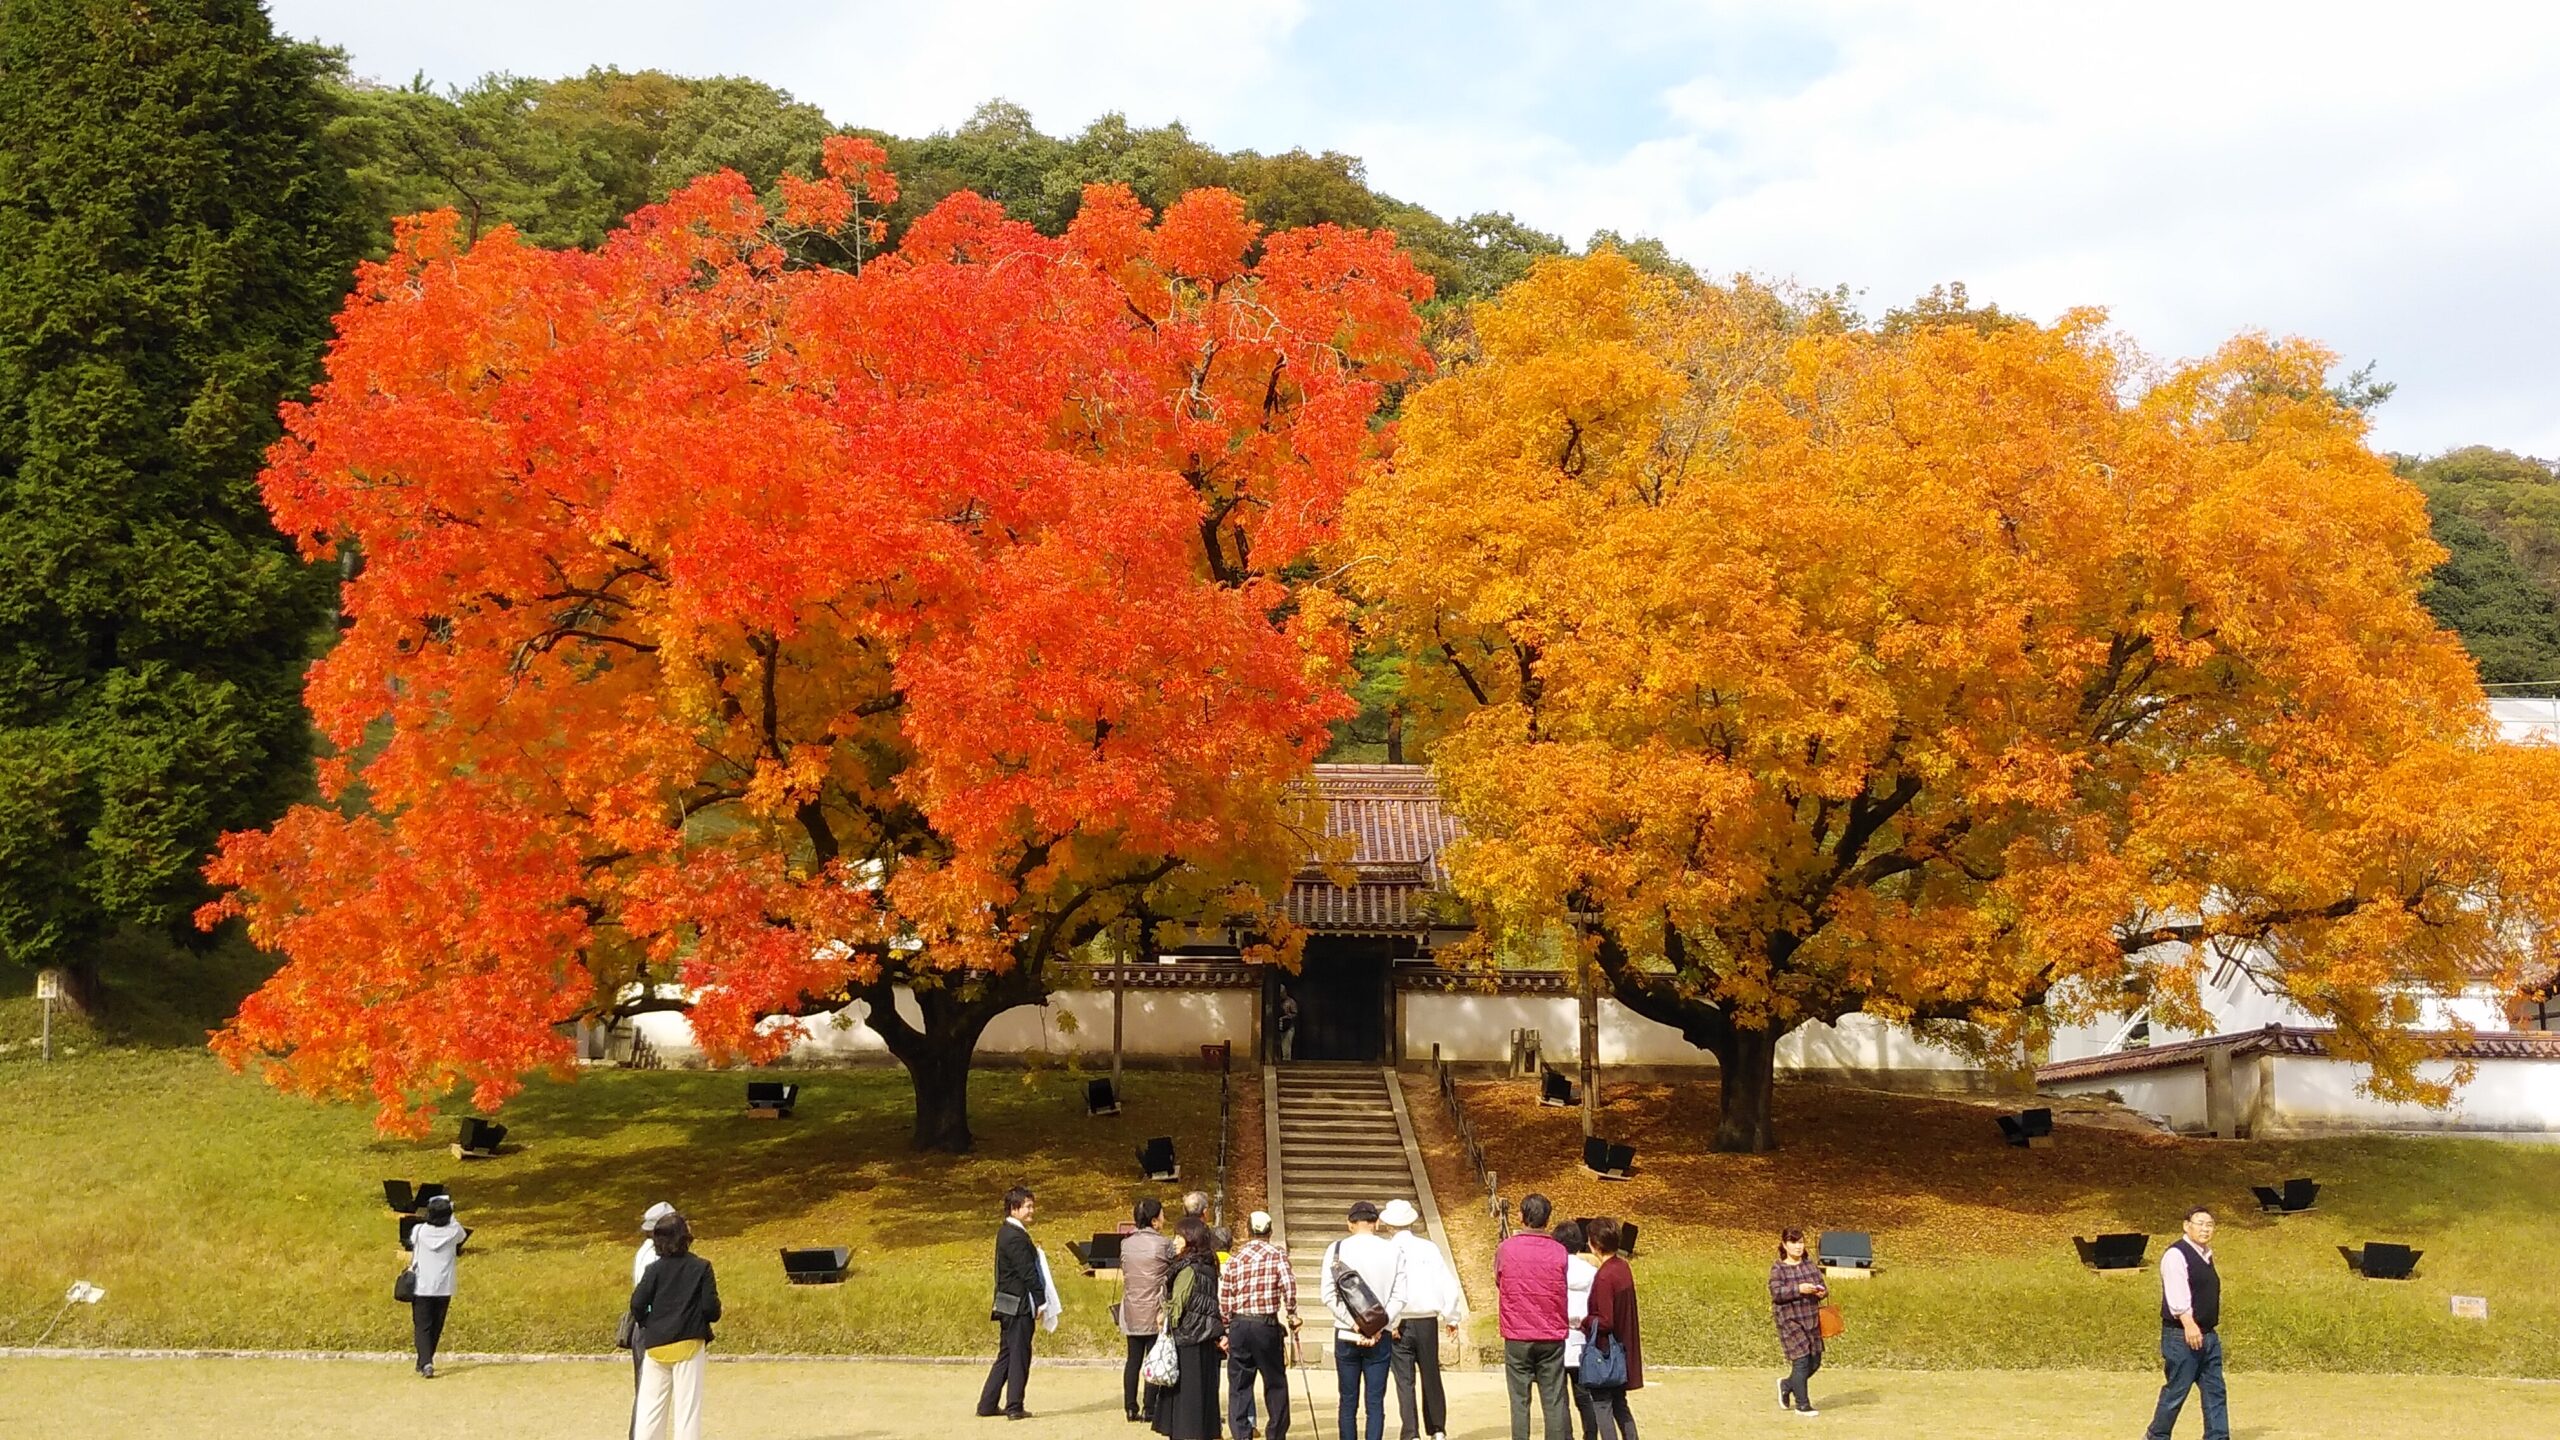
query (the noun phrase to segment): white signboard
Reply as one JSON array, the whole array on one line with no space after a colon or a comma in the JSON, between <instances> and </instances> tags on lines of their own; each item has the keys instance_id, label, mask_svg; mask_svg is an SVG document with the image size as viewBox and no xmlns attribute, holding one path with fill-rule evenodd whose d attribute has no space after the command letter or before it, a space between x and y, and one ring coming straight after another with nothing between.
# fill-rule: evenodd
<instances>
[{"instance_id":1,"label":"white signboard","mask_svg":"<svg viewBox=\"0 0 2560 1440\"><path fill-rule=\"evenodd\" d=\"M47 970L39 972L37 979L36 997L42 1000L58 1000L62 998L61 987L61 978L58 972Z\"/></svg>"},{"instance_id":2,"label":"white signboard","mask_svg":"<svg viewBox=\"0 0 2560 1440\"><path fill-rule=\"evenodd\" d=\"M2485 1297L2477 1297L2456 1295L2451 1297L2451 1314L2456 1318L2484 1320L2488 1319L2488 1303Z\"/></svg>"}]
</instances>

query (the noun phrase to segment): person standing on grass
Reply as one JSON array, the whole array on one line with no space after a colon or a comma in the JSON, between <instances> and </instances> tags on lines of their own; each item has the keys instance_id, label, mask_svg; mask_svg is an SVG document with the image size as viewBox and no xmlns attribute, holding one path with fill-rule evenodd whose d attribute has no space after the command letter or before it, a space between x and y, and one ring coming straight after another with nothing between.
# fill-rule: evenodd
<instances>
[{"instance_id":1,"label":"person standing on grass","mask_svg":"<svg viewBox=\"0 0 2560 1440\"><path fill-rule=\"evenodd\" d=\"M1779 1256L1767 1280L1783 1354L1793 1367L1779 1387L1780 1406L1808 1416L1818 1414L1809 1396L1809 1378L1822 1364L1823 1350L1819 1311L1828 1289L1821 1269L1809 1253L1802 1228L1787 1227L1780 1237Z\"/></svg>"},{"instance_id":2,"label":"person standing on grass","mask_svg":"<svg viewBox=\"0 0 2560 1440\"><path fill-rule=\"evenodd\" d=\"M1440 1359L1443 1331L1453 1346L1466 1312L1462 1293L1438 1244L1412 1231L1421 1218L1411 1201L1396 1197L1381 1211L1381 1225L1390 1228L1403 1288L1403 1301L1393 1335L1390 1368L1397 1395L1401 1440L1445 1440L1447 1410Z\"/></svg>"},{"instance_id":3,"label":"person standing on grass","mask_svg":"<svg viewBox=\"0 0 2560 1440\"><path fill-rule=\"evenodd\" d=\"M436 1378L434 1363L458 1277L458 1255L466 1232L454 1216L453 1203L448 1195L436 1195L427 1202L424 1221L411 1229L412 1269L415 1274L415 1298L411 1308L417 1374L423 1378Z\"/></svg>"},{"instance_id":4,"label":"person standing on grass","mask_svg":"<svg viewBox=\"0 0 2560 1440\"><path fill-rule=\"evenodd\" d=\"M1403 1279L1394 1245L1376 1232L1381 1211L1370 1201L1358 1201L1348 1209L1347 1235L1327 1247L1320 1263L1320 1297L1332 1315L1336 1329L1334 1351L1338 1383L1340 1440L1358 1440L1358 1413L1365 1401L1367 1440L1383 1440L1385 1392L1389 1378L1393 1335L1403 1304ZM1365 1334L1342 1283L1344 1271L1359 1279L1384 1312L1384 1327Z\"/></svg>"},{"instance_id":5,"label":"person standing on grass","mask_svg":"<svg viewBox=\"0 0 2560 1440\"><path fill-rule=\"evenodd\" d=\"M1180 1360L1177 1385L1158 1394L1153 1429L1168 1440L1218 1440L1221 1427L1221 1377L1224 1366L1224 1328L1221 1318L1219 1269L1212 1236L1197 1217L1186 1215L1176 1226L1174 1264L1164 1312L1163 1334L1173 1339Z\"/></svg>"},{"instance_id":6,"label":"person standing on grass","mask_svg":"<svg viewBox=\"0 0 2560 1440\"><path fill-rule=\"evenodd\" d=\"M1596 1421L1589 1393L1580 1382L1579 1368L1585 1341L1583 1330L1589 1311L1590 1290L1598 1268L1589 1257L1585 1232L1579 1222L1569 1221L1557 1225L1551 1234L1568 1253L1567 1283L1568 1331L1563 1363L1572 1406L1580 1422L1582 1440L1596 1440Z\"/></svg>"},{"instance_id":7,"label":"person standing on grass","mask_svg":"<svg viewBox=\"0 0 2560 1440\"><path fill-rule=\"evenodd\" d=\"M721 1319L722 1307L710 1262L692 1253L692 1234L685 1216L673 1212L659 1219L652 1232L657 1256L633 1291L629 1310L638 1329L634 1344L644 1355L634 1430L634 1440L700 1440L702 1388L713 1324Z\"/></svg>"},{"instance_id":8,"label":"person standing on grass","mask_svg":"<svg viewBox=\"0 0 2560 1440\"><path fill-rule=\"evenodd\" d=\"M1248 1218L1248 1239L1221 1272L1219 1291L1220 1310L1226 1329L1230 1427L1235 1440L1253 1440L1255 1429L1254 1379L1261 1378L1268 1417L1267 1440L1285 1440L1291 1416L1287 1379L1287 1350L1300 1328L1294 1270L1285 1251L1272 1242L1273 1220L1267 1212L1255 1211Z\"/></svg>"},{"instance_id":9,"label":"person standing on grass","mask_svg":"<svg viewBox=\"0 0 2560 1440\"><path fill-rule=\"evenodd\" d=\"M1600 1347L1624 1350L1625 1376L1621 1384L1588 1387L1600 1440L1637 1440L1637 1429L1628 1406L1627 1392L1643 1388L1642 1351L1636 1292L1631 1266L1620 1253L1621 1225L1609 1216L1591 1219L1585 1228L1589 1247L1600 1258L1588 1302L1586 1358Z\"/></svg>"},{"instance_id":10,"label":"person standing on grass","mask_svg":"<svg viewBox=\"0 0 2560 1440\"><path fill-rule=\"evenodd\" d=\"M1553 1212L1550 1201L1540 1193L1524 1196L1519 1211L1524 1228L1500 1243L1495 1256L1496 1288L1500 1332L1504 1341L1506 1387L1510 1403L1512 1440L1531 1440L1530 1393L1537 1392L1546 1440L1571 1440L1570 1406L1563 1382L1563 1353L1571 1326L1568 1318L1567 1251L1545 1231Z\"/></svg>"},{"instance_id":11,"label":"person standing on grass","mask_svg":"<svg viewBox=\"0 0 2560 1440\"><path fill-rule=\"evenodd\" d=\"M990 1317L999 1327L999 1347L982 1388L976 1413L983 1418L1002 1413L1012 1419L1028 1418L1025 1404L1034 1326L1049 1297L1042 1280L1042 1260L1027 1228L1035 1209L1035 1195L1027 1188L1015 1185L1002 1200L1005 1216L997 1232L994 1263L994 1295Z\"/></svg>"},{"instance_id":12,"label":"person standing on grass","mask_svg":"<svg viewBox=\"0 0 2560 1440\"><path fill-rule=\"evenodd\" d=\"M1133 1423L1153 1420L1154 1391L1141 1380L1143 1360L1160 1332L1175 1246L1161 1231L1162 1203L1152 1196L1139 1199L1132 1210L1136 1229L1121 1241L1123 1297L1117 1311L1126 1346L1123 1381L1125 1419Z\"/></svg>"},{"instance_id":13,"label":"person standing on grass","mask_svg":"<svg viewBox=\"0 0 2560 1440\"><path fill-rule=\"evenodd\" d=\"M631 1266L631 1287L636 1290L650 1265L659 1257L653 1231L660 1220L677 1212L671 1204L662 1201L652 1204L644 1213L640 1227L644 1238L636 1249ZM637 1343L637 1328L626 1308L617 1344L631 1352L633 1371L633 1397L632 1424L636 1428L638 1417L638 1393L645 1355L642 1346Z\"/></svg>"},{"instance_id":14,"label":"person standing on grass","mask_svg":"<svg viewBox=\"0 0 2560 1440\"><path fill-rule=\"evenodd\" d=\"M2165 1379L2148 1432L2149 1440L2168 1440L2191 1388L2202 1391L2205 1440L2229 1440L2223 1349L2218 1334L2220 1287L2211 1244L2217 1225L2211 1209L2197 1205L2186 1215L2181 1239L2165 1251L2160 1262L2162 1289L2160 1350Z\"/></svg>"}]
</instances>

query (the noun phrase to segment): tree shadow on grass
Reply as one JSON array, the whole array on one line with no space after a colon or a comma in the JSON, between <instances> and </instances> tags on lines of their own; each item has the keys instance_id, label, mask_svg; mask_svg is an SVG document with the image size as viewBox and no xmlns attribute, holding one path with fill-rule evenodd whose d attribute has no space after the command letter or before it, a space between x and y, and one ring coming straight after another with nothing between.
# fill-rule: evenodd
<instances>
[{"instance_id":1,"label":"tree shadow on grass","mask_svg":"<svg viewBox=\"0 0 2560 1440\"><path fill-rule=\"evenodd\" d=\"M745 1116L740 1072L606 1072L569 1085L534 1086L505 1108L509 1152L493 1160L464 1161L398 1144L382 1160L452 1186L458 1206L502 1237L539 1248L590 1246L601 1234L630 1235L645 1207L663 1198L687 1210L705 1236L788 1232L801 1244L850 1244L865 1252L900 1251L951 1244L954 1224L993 1227L1002 1190L1017 1182L1048 1192L1051 1221L1126 1212L1127 1196L1149 1190L1134 1168L1137 1144L1151 1134L1173 1134L1189 1175L1207 1176L1214 1164L1217 1114L1214 1079L1200 1075L1151 1076L1135 1084L1127 1113L1095 1120L1083 1114L1080 1082L1058 1075L993 1072L974 1077L971 1099L978 1146L969 1156L922 1154L911 1150L911 1095L902 1072L796 1070L790 1077L802 1086L793 1118L767 1121Z\"/></svg>"}]
</instances>

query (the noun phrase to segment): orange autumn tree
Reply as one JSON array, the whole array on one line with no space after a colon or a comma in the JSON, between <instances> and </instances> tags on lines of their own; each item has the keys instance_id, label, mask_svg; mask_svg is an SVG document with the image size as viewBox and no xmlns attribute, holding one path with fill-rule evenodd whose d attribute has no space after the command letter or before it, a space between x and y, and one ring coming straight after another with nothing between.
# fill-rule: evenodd
<instances>
[{"instance_id":1,"label":"orange autumn tree","mask_svg":"<svg viewBox=\"0 0 2560 1440\"><path fill-rule=\"evenodd\" d=\"M456 1083L492 1108L528 1073L567 1065L570 1022L680 1005L715 1058L772 1058L816 1015L857 998L914 1083L918 1146L967 1148L966 1080L976 1039L995 1014L1044 997L1046 965L1117 928L1253 913L1296 862L1286 795L1345 707L1341 607L1294 595L1274 575L1327 535L1357 470L1376 452L1382 392L1424 363L1415 308L1429 285L1386 235L1322 227L1262 236L1227 192L1195 191L1154 222L1124 189L1094 188L1066 236L1047 239L974 195L954 195L858 272L797 264L792 247L826 231L857 253L896 189L876 146L840 137L775 218L733 173L697 181L591 252L541 250L502 230L465 249L449 213L404 221L395 255L363 273L314 401L292 410L263 482L277 521L315 557L354 552L343 640L311 673L307 700L332 745L321 804L226 841L210 872L229 892L204 918L238 914L286 963L214 1042L289 1090L376 1099L385 1128L417 1132Z\"/></svg>"},{"instance_id":2,"label":"orange autumn tree","mask_svg":"<svg viewBox=\"0 0 2560 1440\"><path fill-rule=\"evenodd\" d=\"M1718 1150L1768 1150L1775 1047L1792 1028L1862 1012L1901 1022L1964 1022L1982 1054L2013 1054L2056 1024L2147 1003L2164 1022L2195 1024L2204 963L2226 957L2328 1021L2384 1094L2441 1099L2415 1075L2409 997L2550 962L2560 909L2559 754L2493 744L2471 662L2415 600L2437 562L2419 495L2365 448L2362 420L2323 389L2326 356L2306 345L2241 338L2208 360L2146 380L2085 312L2050 327L1999 322L1867 328L1754 288L1680 287L1608 254L1546 264L1474 316L1474 348L1409 402L1392 465L1353 497L1342 541L1379 633L1410 657L1444 790L1468 829L1452 871L1491 934L1576 932L1616 998L1715 1054L1722 1076Z\"/></svg>"}]
</instances>

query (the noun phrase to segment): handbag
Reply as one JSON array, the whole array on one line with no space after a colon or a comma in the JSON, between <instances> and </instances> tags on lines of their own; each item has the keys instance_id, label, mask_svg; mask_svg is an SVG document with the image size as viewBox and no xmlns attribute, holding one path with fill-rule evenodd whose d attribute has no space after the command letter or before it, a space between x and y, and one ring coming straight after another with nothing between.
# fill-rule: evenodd
<instances>
[{"instance_id":1,"label":"handbag","mask_svg":"<svg viewBox=\"0 0 2560 1440\"><path fill-rule=\"evenodd\" d=\"M1147 1385L1160 1389L1178 1388L1181 1375L1179 1348L1168 1333L1159 1333L1143 1360L1140 1373L1142 1379Z\"/></svg>"},{"instance_id":2,"label":"handbag","mask_svg":"<svg viewBox=\"0 0 2560 1440\"><path fill-rule=\"evenodd\" d=\"M1027 1297L1018 1293L999 1290L995 1293L991 1307L992 1317L1001 1320L1011 1319L1025 1314L1031 1306Z\"/></svg>"},{"instance_id":3,"label":"handbag","mask_svg":"<svg viewBox=\"0 0 2560 1440\"><path fill-rule=\"evenodd\" d=\"M1579 1383L1587 1390L1611 1390L1623 1388L1628 1382L1627 1349L1612 1336L1593 1336L1582 1352Z\"/></svg>"},{"instance_id":4,"label":"handbag","mask_svg":"<svg viewBox=\"0 0 2560 1440\"><path fill-rule=\"evenodd\" d=\"M1388 1328L1387 1316L1382 1303L1360 1275L1338 1259L1334 1251L1328 1248L1327 1259L1335 1291L1352 1318L1355 1326L1363 1337L1374 1337Z\"/></svg>"},{"instance_id":5,"label":"handbag","mask_svg":"<svg viewBox=\"0 0 2560 1440\"><path fill-rule=\"evenodd\" d=\"M416 1274L413 1268L404 1268L395 1279L392 1294L396 1303L411 1304L416 1300Z\"/></svg>"},{"instance_id":6,"label":"handbag","mask_svg":"<svg viewBox=\"0 0 2560 1440\"><path fill-rule=\"evenodd\" d=\"M626 1309L619 1319L615 1330L614 1347L618 1350L629 1350L634 1348L638 1329L637 1323Z\"/></svg>"},{"instance_id":7,"label":"handbag","mask_svg":"<svg viewBox=\"0 0 2560 1440\"><path fill-rule=\"evenodd\" d=\"M1821 1338L1827 1341L1843 1333L1845 1323L1842 1311L1837 1304L1823 1304L1817 1311L1818 1330Z\"/></svg>"}]
</instances>

